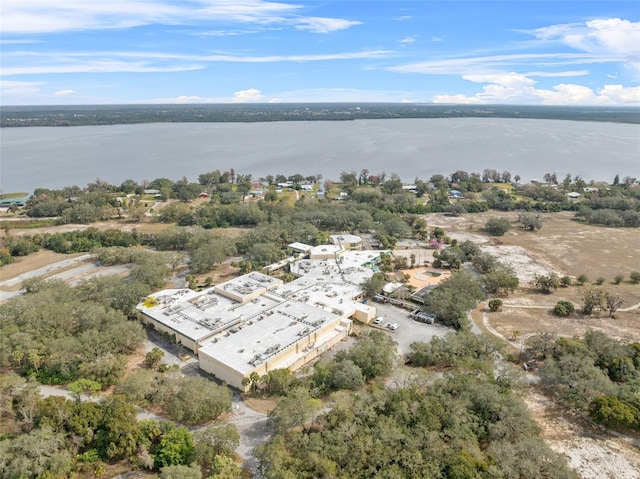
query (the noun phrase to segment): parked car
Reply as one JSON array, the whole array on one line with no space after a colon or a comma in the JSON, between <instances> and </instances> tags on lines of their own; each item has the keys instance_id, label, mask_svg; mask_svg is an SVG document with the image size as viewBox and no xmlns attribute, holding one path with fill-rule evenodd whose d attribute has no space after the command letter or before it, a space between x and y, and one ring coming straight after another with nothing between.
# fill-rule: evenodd
<instances>
[{"instance_id":1,"label":"parked car","mask_svg":"<svg viewBox=\"0 0 640 479\"><path fill-rule=\"evenodd\" d=\"M377 325L382 323L384 319L382 316L378 316L380 317L376 317L373 321L373 323Z\"/></svg>"},{"instance_id":2,"label":"parked car","mask_svg":"<svg viewBox=\"0 0 640 479\"><path fill-rule=\"evenodd\" d=\"M391 324L387 327L391 330L397 330L399 328L399 324L398 323L395 323Z\"/></svg>"}]
</instances>

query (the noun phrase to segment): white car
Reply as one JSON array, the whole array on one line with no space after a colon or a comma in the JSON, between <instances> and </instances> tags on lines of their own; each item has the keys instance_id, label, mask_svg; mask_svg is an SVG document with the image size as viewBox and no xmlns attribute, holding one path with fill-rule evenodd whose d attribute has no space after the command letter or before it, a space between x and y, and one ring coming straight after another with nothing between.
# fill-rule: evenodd
<instances>
[{"instance_id":1,"label":"white car","mask_svg":"<svg viewBox=\"0 0 640 479\"><path fill-rule=\"evenodd\" d=\"M399 328L399 324L397 323L392 323L394 324L389 324L387 327L391 330L397 330Z\"/></svg>"},{"instance_id":2,"label":"white car","mask_svg":"<svg viewBox=\"0 0 640 479\"><path fill-rule=\"evenodd\" d=\"M384 319L382 316L378 316L380 317L376 317L373 321L373 323L377 325L382 323Z\"/></svg>"}]
</instances>

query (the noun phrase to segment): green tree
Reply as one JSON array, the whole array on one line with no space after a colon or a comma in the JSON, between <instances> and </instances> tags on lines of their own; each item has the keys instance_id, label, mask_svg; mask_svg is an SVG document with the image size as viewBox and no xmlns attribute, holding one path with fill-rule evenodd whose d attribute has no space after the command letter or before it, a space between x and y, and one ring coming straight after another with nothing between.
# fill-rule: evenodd
<instances>
[{"instance_id":1,"label":"green tree","mask_svg":"<svg viewBox=\"0 0 640 479\"><path fill-rule=\"evenodd\" d=\"M588 282L588 278L587 275L583 274L582 274L577 277L578 284L583 285Z\"/></svg>"},{"instance_id":2,"label":"green tree","mask_svg":"<svg viewBox=\"0 0 640 479\"><path fill-rule=\"evenodd\" d=\"M339 361L346 359L350 360L359 367L365 380L368 380L375 377L383 377L387 375L391 372L396 354L396 343L390 336L381 331L376 330L372 330L365 335L361 336L347 352L341 351L336 356L336 360Z\"/></svg>"},{"instance_id":3,"label":"green tree","mask_svg":"<svg viewBox=\"0 0 640 479\"><path fill-rule=\"evenodd\" d=\"M519 279L513 271L512 269L502 268L487 273L482 277L482 281L485 288L489 293L493 294L497 293L506 294L516 291L519 285Z\"/></svg>"},{"instance_id":4,"label":"green tree","mask_svg":"<svg viewBox=\"0 0 640 479\"><path fill-rule=\"evenodd\" d=\"M195 465L188 466L184 465L173 465L163 467L160 472L160 479L202 479L202 473L199 467Z\"/></svg>"},{"instance_id":5,"label":"green tree","mask_svg":"<svg viewBox=\"0 0 640 479\"><path fill-rule=\"evenodd\" d=\"M490 234L496 236L502 236L509 231L510 227L510 221L506 218L502 218L492 217L486 222L485 226L485 230Z\"/></svg>"},{"instance_id":6,"label":"green tree","mask_svg":"<svg viewBox=\"0 0 640 479\"><path fill-rule=\"evenodd\" d=\"M63 433L55 433L49 427L35 429L30 432L0 441L0 474L3 478L12 479L58 477L66 477L72 470L73 460L71 452L65 448L65 439Z\"/></svg>"},{"instance_id":7,"label":"green tree","mask_svg":"<svg viewBox=\"0 0 640 479\"><path fill-rule=\"evenodd\" d=\"M155 464L156 468L162 468L166 466L186 465L190 462L194 447L193 438L187 427L181 426L171 428L162 435L159 445L155 452Z\"/></svg>"},{"instance_id":8,"label":"green tree","mask_svg":"<svg viewBox=\"0 0 640 479\"><path fill-rule=\"evenodd\" d=\"M547 294L550 294L556 289L560 286L560 277L554 272L552 272L547 275L536 275L534 284L543 292Z\"/></svg>"},{"instance_id":9,"label":"green tree","mask_svg":"<svg viewBox=\"0 0 640 479\"><path fill-rule=\"evenodd\" d=\"M167 406L167 411L171 418L179 422L189 425L197 425L217 418L223 413L231 409L231 393L228 388L218 385L213 382L201 377L184 377L179 380L178 385L179 389L171 398Z\"/></svg>"},{"instance_id":10,"label":"green tree","mask_svg":"<svg viewBox=\"0 0 640 479\"><path fill-rule=\"evenodd\" d=\"M276 406L268 415L268 424L275 434L281 434L296 426L304 425L311 417L314 412L318 409L319 405L318 401L310 397L309 392L306 388L299 387L292 390L285 396L281 398Z\"/></svg>"},{"instance_id":11,"label":"green tree","mask_svg":"<svg viewBox=\"0 0 640 479\"><path fill-rule=\"evenodd\" d=\"M640 419L640 411L635 407L619 400L618 398L609 396L602 396L593 401L590 408L590 414L592 418L598 422L610 427L618 427L633 428L637 426Z\"/></svg>"},{"instance_id":12,"label":"green tree","mask_svg":"<svg viewBox=\"0 0 640 479\"><path fill-rule=\"evenodd\" d=\"M503 305L503 301L500 299L491 299L488 304L490 311L495 312L499 311Z\"/></svg>"},{"instance_id":13,"label":"green tree","mask_svg":"<svg viewBox=\"0 0 640 479\"><path fill-rule=\"evenodd\" d=\"M459 271L443 282L424 298L424 306L427 311L436 315L438 321L455 329L465 329L469 327L469 321L467 317L467 312L475 307L478 301L484 297L484 293L478 282L472 274L465 271Z\"/></svg>"},{"instance_id":14,"label":"green tree","mask_svg":"<svg viewBox=\"0 0 640 479\"><path fill-rule=\"evenodd\" d=\"M83 395L89 398L98 395L101 389L101 384L95 381L88 379L79 379L68 385L69 390L76 401L76 402L80 402Z\"/></svg>"},{"instance_id":15,"label":"green tree","mask_svg":"<svg viewBox=\"0 0 640 479\"><path fill-rule=\"evenodd\" d=\"M584 292L583 298L583 302L582 313L588 315L603 309L605 298L605 293L600 289L595 288L591 288Z\"/></svg>"},{"instance_id":16,"label":"green tree","mask_svg":"<svg viewBox=\"0 0 640 479\"><path fill-rule=\"evenodd\" d=\"M526 229L532 231L541 229L542 223L538 214L530 213L526 212L519 214L519 221L522 226Z\"/></svg>"},{"instance_id":17,"label":"green tree","mask_svg":"<svg viewBox=\"0 0 640 479\"><path fill-rule=\"evenodd\" d=\"M136 418L137 411L135 407L124 400L124 398L117 396L108 396L101 404L100 408L102 413L102 417L95 436L95 444L102 458L107 459L116 459L126 457L134 454L137 448L140 431Z\"/></svg>"},{"instance_id":18,"label":"green tree","mask_svg":"<svg viewBox=\"0 0 640 479\"><path fill-rule=\"evenodd\" d=\"M295 378L289 369L285 368L280 368L269 371L261 380L263 387L263 392L270 395L282 395L286 393L295 381Z\"/></svg>"},{"instance_id":19,"label":"green tree","mask_svg":"<svg viewBox=\"0 0 640 479\"><path fill-rule=\"evenodd\" d=\"M607 395L613 392L614 388L606 374L587 357L575 354L567 354L556 359L548 358L540 369L539 373L543 383L549 385L557 387L562 397L571 404L584 409L597 397L603 394Z\"/></svg>"},{"instance_id":20,"label":"green tree","mask_svg":"<svg viewBox=\"0 0 640 479\"><path fill-rule=\"evenodd\" d=\"M238 447L240 439L237 431L234 425L230 424L222 426L210 426L202 430L199 430L194 433L194 439L196 443L193 453L193 458L203 469L211 471L218 470L219 462L219 458L230 458L233 462L234 454L234 450ZM217 473L222 475L222 472Z\"/></svg>"},{"instance_id":21,"label":"green tree","mask_svg":"<svg viewBox=\"0 0 640 479\"><path fill-rule=\"evenodd\" d=\"M242 470L232 457L226 456L215 456L211 464L208 479L240 479L243 477Z\"/></svg>"},{"instance_id":22,"label":"green tree","mask_svg":"<svg viewBox=\"0 0 640 479\"><path fill-rule=\"evenodd\" d=\"M164 351L157 347L154 347L152 350L146 353L144 362L146 366L150 369L156 369L159 365L165 355Z\"/></svg>"},{"instance_id":23,"label":"green tree","mask_svg":"<svg viewBox=\"0 0 640 479\"><path fill-rule=\"evenodd\" d=\"M369 279L364 281L361 285L362 289L366 297L372 297L376 295L381 293L383 288L386 283L385 277L383 273L374 273Z\"/></svg>"},{"instance_id":24,"label":"green tree","mask_svg":"<svg viewBox=\"0 0 640 479\"><path fill-rule=\"evenodd\" d=\"M556 316L563 317L567 317L571 314L575 312L575 308L573 304L569 301L561 300L554 307L553 311Z\"/></svg>"}]
</instances>

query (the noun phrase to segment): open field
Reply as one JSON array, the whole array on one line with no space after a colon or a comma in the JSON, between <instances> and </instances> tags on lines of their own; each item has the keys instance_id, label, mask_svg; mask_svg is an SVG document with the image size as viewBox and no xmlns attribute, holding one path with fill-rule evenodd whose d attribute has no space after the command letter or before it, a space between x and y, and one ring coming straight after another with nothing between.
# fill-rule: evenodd
<instances>
[{"instance_id":1,"label":"open field","mask_svg":"<svg viewBox=\"0 0 640 479\"><path fill-rule=\"evenodd\" d=\"M521 287L518 292L503 298L504 303L503 312L490 314L489 323L502 335L509 338L515 330L521 335L540 331L551 331L561 335L582 335L588 328L599 329L618 339L638 341L640 337L640 285L629 283L629 273L640 270L640 244L637 228L610 228L588 225L573 221L572 212L550 213L542 216L543 226L538 232L528 232L517 226L517 213L488 212L460 217L450 217L442 215L428 215L427 220L430 227L439 226L445 229L448 235L461 241L470 239L501 260L513 266L520 279ZM589 317L575 314L568 318L558 318L550 312L559 300L570 300L579 309L582 303L584 292L593 286L621 296L624 302L620 310L610 319L605 312ZM575 278L584 273L590 280L582 286L574 284L566 288L559 288L552 294L547 295L536 291L530 284L536 274L546 274L552 271ZM491 237L481 231L489 217L507 217L513 223L510 231L502 237ZM618 285L612 283L617 274L624 274L625 280ZM600 287L593 283L600 276L606 280Z\"/></svg>"}]
</instances>

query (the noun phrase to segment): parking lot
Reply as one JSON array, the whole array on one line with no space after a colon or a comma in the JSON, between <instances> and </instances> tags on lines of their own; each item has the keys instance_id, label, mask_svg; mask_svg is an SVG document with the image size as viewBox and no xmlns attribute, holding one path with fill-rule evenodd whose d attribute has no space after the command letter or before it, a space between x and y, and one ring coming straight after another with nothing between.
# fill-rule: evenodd
<instances>
[{"instance_id":1,"label":"parking lot","mask_svg":"<svg viewBox=\"0 0 640 479\"><path fill-rule=\"evenodd\" d=\"M410 344L417 341L429 342L435 336L443 336L453 331L452 329L443 326L439 324L428 324L415 321L409 317L410 311L388 304L374 303L370 304L376 307L378 312L376 316L380 316L384 319L380 325L370 325L373 327L385 331L392 336L398 344L398 350L399 354L405 355L410 352ZM397 329L392 331L384 326L388 323L396 323L399 325Z\"/></svg>"}]
</instances>

